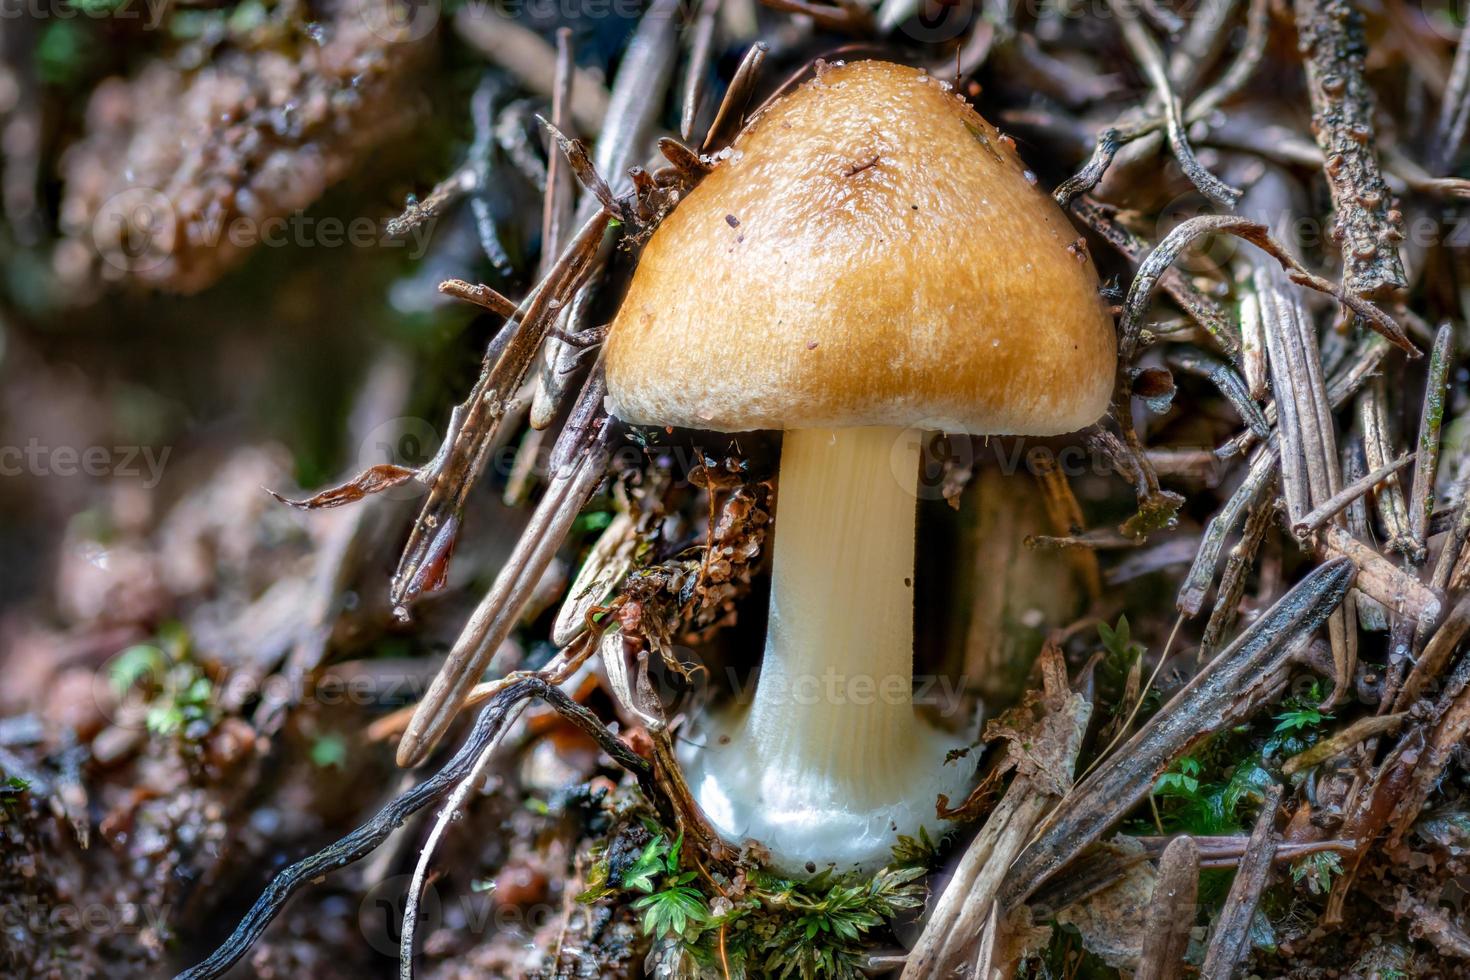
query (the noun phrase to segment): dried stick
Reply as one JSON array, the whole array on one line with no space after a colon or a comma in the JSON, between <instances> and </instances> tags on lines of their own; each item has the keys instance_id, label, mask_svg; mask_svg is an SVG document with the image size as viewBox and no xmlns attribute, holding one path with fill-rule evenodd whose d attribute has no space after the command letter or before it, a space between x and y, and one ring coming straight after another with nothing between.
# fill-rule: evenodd
<instances>
[{"instance_id":1,"label":"dried stick","mask_svg":"<svg viewBox=\"0 0 1470 980\"><path fill-rule=\"evenodd\" d=\"M1380 469L1391 460L1393 447L1391 429L1388 423L1386 409L1387 392L1384 380L1380 376L1364 390L1358 401L1358 420L1363 440L1366 462L1371 469ZM1398 480L1392 477L1375 496L1379 517L1388 535L1388 545L1414 560L1422 560L1422 556L1415 555L1413 535L1410 530L1408 511Z\"/></svg>"},{"instance_id":2,"label":"dried stick","mask_svg":"<svg viewBox=\"0 0 1470 980\"><path fill-rule=\"evenodd\" d=\"M1196 87L1201 77L1211 68L1230 39L1230 26L1236 15L1240 0L1223 0L1216 3L1205 4L1198 7L1185 32L1170 54L1168 61L1168 76L1175 89L1186 95Z\"/></svg>"},{"instance_id":3,"label":"dried stick","mask_svg":"<svg viewBox=\"0 0 1470 980\"><path fill-rule=\"evenodd\" d=\"M1429 163L1430 170L1436 174L1443 173L1451 165L1463 142L1470 119L1470 30L1462 28L1449 83L1444 96L1435 132Z\"/></svg>"},{"instance_id":4,"label":"dried stick","mask_svg":"<svg viewBox=\"0 0 1470 980\"><path fill-rule=\"evenodd\" d=\"M1416 577L1407 573L1370 546L1357 540L1344 528L1329 524L1324 530L1319 552L1327 556L1348 557L1358 566L1359 572L1354 587L1373 598L1398 615L1423 628L1431 625L1438 619L1442 606L1440 598Z\"/></svg>"},{"instance_id":5,"label":"dried stick","mask_svg":"<svg viewBox=\"0 0 1470 980\"><path fill-rule=\"evenodd\" d=\"M1242 517L1262 500L1276 470L1279 454L1274 441L1256 452L1245 477L1232 495L1208 522L1192 565L1182 585L1176 601L1177 609L1191 618L1200 612L1217 568L1220 555L1227 537Z\"/></svg>"},{"instance_id":6,"label":"dried stick","mask_svg":"<svg viewBox=\"0 0 1470 980\"><path fill-rule=\"evenodd\" d=\"M1236 867L1248 848L1249 840L1248 835L1226 835L1222 836L1196 836L1192 838L1197 847L1201 867ZM1274 849L1274 859L1277 863L1292 862L1304 856L1325 851L1352 851L1355 847L1355 842L1342 839L1331 839L1300 844L1278 843ZM1173 838L1153 837L1135 837L1151 853L1161 853Z\"/></svg>"},{"instance_id":7,"label":"dried stick","mask_svg":"<svg viewBox=\"0 0 1470 980\"><path fill-rule=\"evenodd\" d=\"M1080 171L1057 186L1053 193L1054 198L1061 207L1068 208L1077 197L1091 190L1099 184L1125 141L1125 134L1115 127L1107 127L1099 133L1093 152L1088 162Z\"/></svg>"},{"instance_id":8,"label":"dried stick","mask_svg":"<svg viewBox=\"0 0 1470 980\"><path fill-rule=\"evenodd\" d=\"M1402 238L1402 215L1392 207L1390 191L1382 176L1377 155L1373 114L1374 96L1364 77L1367 48L1362 11L1354 0L1295 0L1294 7L1300 47L1304 55L1313 113L1312 129L1325 160L1324 167L1337 216L1329 236L1342 249L1346 290L1364 298L1381 298L1407 285L1396 245Z\"/></svg>"},{"instance_id":9,"label":"dried stick","mask_svg":"<svg viewBox=\"0 0 1470 980\"><path fill-rule=\"evenodd\" d=\"M465 627L417 709L397 748L398 765L415 766L432 750L457 715L470 690L489 667L493 657L518 620L535 587L590 496L604 476L606 461L604 453L585 455L571 471L556 473L514 550Z\"/></svg>"},{"instance_id":10,"label":"dried stick","mask_svg":"<svg viewBox=\"0 0 1470 980\"><path fill-rule=\"evenodd\" d=\"M694 21L688 64L686 70L680 122L680 138L686 142L690 140L697 115L703 101L715 34L719 19L721 0L703 0Z\"/></svg>"},{"instance_id":11,"label":"dried stick","mask_svg":"<svg viewBox=\"0 0 1470 980\"><path fill-rule=\"evenodd\" d=\"M1159 276L1159 286L1193 319L1203 328L1228 356L1235 358L1240 352L1240 343L1229 317L1219 303L1201 291L1178 269L1169 268ZM1151 249L1149 244L1116 222L1102 206L1083 196L1070 202L1068 207L1079 219L1134 264L1141 264Z\"/></svg>"},{"instance_id":12,"label":"dried stick","mask_svg":"<svg viewBox=\"0 0 1470 980\"><path fill-rule=\"evenodd\" d=\"M871 11L867 8L856 4L832 5L801 0L760 0L763 4L771 9L809 17L817 25L825 29L842 33L869 34L875 29Z\"/></svg>"},{"instance_id":13,"label":"dried stick","mask_svg":"<svg viewBox=\"0 0 1470 980\"><path fill-rule=\"evenodd\" d=\"M1166 121L1162 116L1139 120L1137 111L1129 111L1100 133L1090 162L1079 174L1065 183L1069 196L1089 191L1101 182L1116 154L1119 168L1126 173L1135 163L1152 158L1162 146ZM1190 126L1207 118L1227 99L1239 91L1254 74L1264 54L1270 26L1269 0L1250 0L1245 42L1235 60L1218 80L1192 101L1184 115L1184 122ZM1216 38L1206 38L1213 25L1228 21L1234 0L1210 5L1191 24L1191 34L1195 35L1194 25L1199 25L1199 36L1180 45L1171 58L1168 77L1177 90L1188 90L1195 81L1192 69L1204 63L1192 59L1189 51L1228 36L1229 31L1221 30ZM1150 99L1148 111L1158 113L1158 99Z\"/></svg>"},{"instance_id":14,"label":"dried stick","mask_svg":"<svg viewBox=\"0 0 1470 980\"><path fill-rule=\"evenodd\" d=\"M925 980L930 977L948 975L945 968L956 966L995 909L994 899L1012 862L1031 836L1035 826L1068 787L1091 711L1091 703L1068 689L1065 664L1059 647L1050 644L1041 655L1046 712L1035 740L1055 740L1054 766L1049 772L1018 772L978 836L970 843L946 889L936 901L924 929L907 958L901 980Z\"/></svg>"},{"instance_id":15,"label":"dried stick","mask_svg":"<svg viewBox=\"0 0 1470 980\"><path fill-rule=\"evenodd\" d=\"M1367 631L1381 632L1388 629L1386 612L1379 602L1355 589L1358 618L1361 627ZM1348 532L1357 540L1369 540L1371 536L1368 523L1366 501L1362 496L1349 503L1346 511ZM1353 482L1362 477L1365 469L1361 440L1354 438L1343 450L1342 472L1346 481Z\"/></svg>"},{"instance_id":16,"label":"dried stick","mask_svg":"<svg viewBox=\"0 0 1470 980\"><path fill-rule=\"evenodd\" d=\"M1134 980L1177 980L1181 977L1190 933L1196 917L1200 853L1193 838L1186 835L1174 838L1163 851L1153 894L1147 914L1143 946Z\"/></svg>"},{"instance_id":17,"label":"dried stick","mask_svg":"<svg viewBox=\"0 0 1470 980\"><path fill-rule=\"evenodd\" d=\"M1448 682L1436 710L1437 720L1413 771L1408 785L1395 803L1389 844L1396 844L1412 827L1433 790L1442 778L1453 754L1470 734L1470 684L1470 659L1460 664ZM1459 630L1462 637L1464 630L1462 626Z\"/></svg>"},{"instance_id":18,"label":"dried stick","mask_svg":"<svg viewBox=\"0 0 1470 980\"><path fill-rule=\"evenodd\" d=\"M1455 521L1445 539L1435 565L1431 579L1431 587L1439 591L1444 592L1450 589L1453 571L1465 552L1465 543L1470 537L1470 492L1466 492L1458 506Z\"/></svg>"},{"instance_id":19,"label":"dried stick","mask_svg":"<svg viewBox=\"0 0 1470 980\"><path fill-rule=\"evenodd\" d=\"M592 168L605 180L613 196L625 195L634 186L628 170L648 156L650 141L673 74L678 48L678 0L655 0L643 15L622 59L611 91L603 129L591 160ZM583 352L578 346L554 335L546 337L529 416L532 428L544 428L552 422L570 393ZM567 310L558 319L558 327L565 336L580 334L611 250L611 243L603 240L583 282L579 285ZM574 223L586 221L605 203L590 196L581 201Z\"/></svg>"},{"instance_id":20,"label":"dried stick","mask_svg":"<svg viewBox=\"0 0 1470 980\"><path fill-rule=\"evenodd\" d=\"M1425 728L1421 725L1412 727L1397 742L1374 772L1370 781L1349 803L1348 815L1339 833L1344 838L1352 839L1356 846L1343 873L1333 883L1323 921L1329 924L1341 924L1345 898L1356 880L1369 844L1379 836L1412 783L1414 771L1423 755L1425 746Z\"/></svg>"},{"instance_id":21,"label":"dried stick","mask_svg":"<svg viewBox=\"0 0 1470 980\"><path fill-rule=\"evenodd\" d=\"M1293 395L1300 399L1300 414L1302 426L1302 440L1312 505L1319 506L1339 491L1341 482L1335 427L1323 373L1322 358L1313 318L1297 296L1288 301L1283 294L1277 298L1292 314L1282 324L1289 328L1284 344ZM1334 637L1334 650L1338 648L1338 640Z\"/></svg>"},{"instance_id":22,"label":"dried stick","mask_svg":"<svg viewBox=\"0 0 1470 980\"><path fill-rule=\"evenodd\" d=\"M563 155L553 151L548 153L546 185L543 206L540 274L545 277L556 257L560 255L565 226L571 223L574 189ZM556 70L552 99L551 123L558 131L571 132L570 105L575 93L574 53L571 42L571 28L562 27L556 31Z\"/></svg>"},{"instance_id":23,"label":"dried stick","mask_svg":"<svg viewBox=\"0 0 1470 980\"><path fill-rule=\"evenodd\" d=\"M1125 172L1137 163L1150 159L1160 150L1169 119L1158 114L1163 104L1156 94L1147 103L1147 114L1142 119L1139 110L1130 110L1098 134L1097 145L1087 166L1065 184L1067 199L1098 186L1117 156L1117 165ZM1269 0L1251 0L1244 45L1229 69L1193 101L1183 115L1183 122L1191 126L1209 116L1229 97L1241 90L1260 64L1270 32ZM1178 92L1192 87L1206 60L1191 53L1218 43L1230 33L1216 26L1226 24L1233 12L1233 0L1211 3L1191 25L1191 35L1175 50L1169 64L1169 81Z\"/></svg>"},{"instance_id":24,"label":"dried stick","mask_svg":"<svg viewBox=\"0 0 1470 980\"><path fill-rule=\"evenodd\" d=\"M439 812L418 857L406 897L400 932L399 971L400 980L413 980L413 955L419 906L432 858L446 829L457 818L469 795L481 781L503 739L526 708L527 702L522 700L510 709L505 721L480 754L469 774L456 786Z\"/></svg>"},{"instance_id":25,"label":"dried stick","mask_svg":"<svg viewBox=\"0 0 1470 980\"><path fill-rule=\"evenodd\" d=\"M1360 477L1305 515L1293 525L1293 533L1303 539L1320 528L1350 505L1358 501L1376 486L1414 460L1415 456L1405 453L1396 460L1364 476Z\"/></svg>"},{"instance_id":26,"label":"dried stick","mask_svg":"<svg viewBox=\"0 0 1470 980\"><path fill-rule=\"evenodd\" d=\"M1208 170L1198 161L1186 136L1185 125L1178 98L1171 85L1163 55L1156 41L1139 19L1124 9L1122 0L1109 0L1110 6L1117 16L1125 41L1143 69L1164 109L1170 147L1186 176L1205 197L1223 208L1232 209L1243 192L1226 184Z\"/></svg>"},{"instance_id":27,"label":"dried stick","mask_svg":"<svg viewBox=\"0 0 1470 980\"><path fill-rule=\"evenodd\" d=\"M509 687L529 677L540 677L554 684L564 685L576 675L596 648L595 637L584 633L562 649L540 669L535 671L512 671L503 677L477 684L465 699L464 708L477 707ZM406 728L416 708L414 703L378 719L366 728L367 738L374 741L400 736Z\"/></svg>"},{"instance_id":28,"label":"dried stick","mask_svg":"<svg viewBox=\"0 0 1470 980\"><path fill-rule=\"evenodd\" d=\"M553 642L561 646L571 643L588 630L588 616L608 600L634 566L634 553L639 539L636 522L628 510L620 507L591 549L567 591L553 624L551 634Z\"/></svg>"},{"instance_id":29,"label":"dried stick","mask_svg":"<svg viewBox=\"0 0 1470 980\"><path fill-rule=\"evenodd\" d=\"M1387 345L1379 335L1368 335L1360 350L1346 369L1334 375L1327 383L1327 393L1330 407L1335 410L1340 408L1376 375L1379 367L1388 350ZM1216 449L1216 455L1223 459L1242 454L1255 446L1259 440L1252 430L1245 430ZM1273 400L1265 405L1264 412L1269 423L1274 424L1280 419L1276 404Z\"/></svg>"},{"instance_id":30,"label":"dried stick","mask_svg":"<svg viewBox=\"0 0 1470 980\"><path fill-rule=\"evenodd\" d=\"M1237 965L1250 949L1250 929L1259 901L1272 869L1275 844L1274 824L1283 791L1278 784L1266 789L1257 821L1212 936L1200 975L1202 980L1231 980Z\"/></svg>"},{"instance_id":31,"label":"dried stick","mask_svg":"<svg viewBox=\"0 0 1470 980\"><path fill-rule=\"evenodd\" d=\"M1420 697L1435 693L1430 685L1437 680L1447 666L1451 657L1470 629L1470 595L1459 600L1432 636L1399 691L1393 703L1394 711L1405 711Z\"/></svg>"},{"instance_id":32,"label":"dried stick","mask_svg":"<svg viewBox=\"0 0 1470 980\"><path fill-rule=\"evenodd\" d=\"M456 409L439 455L424 469L430 492L413 527L393 579L390 597L402 616L406 614L406 606L424 592L442 584L445 565L452 550L465 500L480 476L511 398L521 385L559 307L589 273L595 253L612 215L601 209L581 229L530 298L520 321L508 320L495 344L488 348L482 373L468 399Z\"/></svg>"},{"instance_id":33,"label":"dried stick","mask_svg":"<svg viewBox=\"0 0 1470 980\"><path fill-rule=\"evenodd\" d=\"M1309 461L1315 462L1316 453L1307 449L1308 431L1314 431L1315 419L1312 403L1314 396L1297 354L1295 339L1297 319L1303 315L1299 298L1285 288L1278 270L1263 263L1256 263L1252 286L1260 306L1280 430L1281 481L1288 517L1292 524L1298 523L1314 502L1314 489L1325 499L1327 495L1325 484L1315 488Z\"/></svg>"},{"instance_id":34,"label":"dried stick","mask_svg":"<svg viewBox=\"0 0 1470 980\"><path fill-rule=\"evenodd\" d=\"M1266 340L1260 299L1255 293L1247 289L1242 289L1240 306L1242 348L1241 356L1242 370L1250 397L1254 399L1264 399L1268 393ZM1247 280L1251 279L1251 272L1245 271L1241 277Z\"/></svg>"},{"instance_id":35,"label":"dried stick","mask_svg":"<svg viewBox=\"0 0 1470 980\"><path fill-rule=\"evenodd\" d=\"M728 141L741 127L743 114L753 94L762 64L770 48L765 42L756 42L745 54L729 85L702 144L702 150L708 152Z\"/></svg>"},{"instance_id":36,"label":"dried stick","mask_svg":"<svg viewBox=\"0 0 1470 980\"><path fill-rule=\"evenodd\" d=\"M1227 400L1240 416L1243 422L1262 439L1270 435L1270 426L1260 406L1256 404L1246 382L1234 369L1205 352L1188 345L1180 345L1171 348L1166 357L1166 362L1170 367L1207 378Z\"/></svg>"},{"instance_id":37,"label":"dried stick","mask_svg":"<svg viewBox=\"0 0 1470 980\"><path fill-rule=\"evenodd\" d=\"M517 317L519 309L517 304L487 285L470 283L457 279L449 279L440 283L438 288L441 293L477 305L502 318L511 319Z\"/></svg>"},{"instance_id":38,"label":"dried stick","mask_svg":"<svg viewBox=\"0 0 1470 980\"><path fill-rule=\"evenodd\" d=\"M1315 766L1345 752L1349 748L1369 739L1397 729L1407 717L1406 711L1395 714L1364 717L1336 733L1287 760L1282 770L1285 775L1291 776Z\"/></svg>"},{"instance_id":39,"label":"dried stick","mask_svg":"<svg viewBox=\"0 0 1470 980\"><path fill-rule=\"evenodd\" d=\"M530 90L544 97L551 97L555 90L557 60L555 51L538 33L485 5L466 6L455 16L454 25L457 32L469 45L516 77ZM608 110L609 96L597 76L585 69L576 69L575 99L571 106L571 116L582 133L593 135L599 133Z\"/></svg>"},{"instance_id":40,"label":"dried stick","mask_svg":"<svg viewBox=\"0 0 1470 980\"><path fill-rule=\"evenodd\" d=\"M1438 329L1429 357L1425 391L1420 420L1417 460L1409 503L1409 530L1415 555L1427 555L1428 528L1435 501L1435 480L1438 470L1441 431L1446 404L1448 374L1454 358L1454 331L1450 324L1445 323Z\"/></svg>"},{"instance_id":41,"label":"dried stick","mask_svg":"<svg viewBox=\"0 0 1470 980\"><path fill-rule=\"evenodd\" d=\"M1276 511L1274 503L1270 498L1255 503L1248 515L1239 541L1232 547L1221 576L1215 604L1201 639L1200 658L1212 657L1235 625L1246 584L1247 576L1262 543L1273 522Z\"/></svg>"},{"instance_id":42,"label":"dried stick","mask_svg":"<svg viewBox=\"0 0 1470 980\"><path fill-rule=\"evenodd\" d=\"M1197 239L1213 233L1228 233L1255 245L1277 260L1287 272L1290 281L1334 297L1366 321L1370 327L1411 356L1421 356L1395 321L1373 304L1311 273L1272 236L1264 225L1242 217L1223 215L1203 215L1185 221L1171 230L1142 264L1130 288L1119 325L1120 341L1120 357L1124 363L1131 363L1136 352L1143 314L1163 272Z\"/></svg>"}]
</instances>

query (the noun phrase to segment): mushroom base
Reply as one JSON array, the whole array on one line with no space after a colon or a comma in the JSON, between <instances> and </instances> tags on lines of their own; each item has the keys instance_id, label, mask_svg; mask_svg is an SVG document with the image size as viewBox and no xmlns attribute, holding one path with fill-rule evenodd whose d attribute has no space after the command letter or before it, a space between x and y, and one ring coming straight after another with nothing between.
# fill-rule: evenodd
<instances>
[{"instance_id":1,"label":"mushroom base","mask_svg":"<svg viewBox=\"0 0 1470 980\"><path fill-rule=\"evenodd\" d=\"M912 732L915 743L906 765L889 772L860 771L863 786L845 786L830 779L830 773L795 771L766 756L760 738L747 730L745 718L726 715L710 718L693 740L703 745L682 762L693 794L719 835L735 845L754 839L770 854L770 867L789 876L803 876L825 870L874 872L889 863L899 835L916 835L922 825L936 838L941 823L934 807L940 793L957 802L969 791L971 764L965 760L945 763L946 752L967 746L969 738L935 730L916 720ZM859 801L876 796L887 800L877 806Z\"/></svg>"}]
</instances>

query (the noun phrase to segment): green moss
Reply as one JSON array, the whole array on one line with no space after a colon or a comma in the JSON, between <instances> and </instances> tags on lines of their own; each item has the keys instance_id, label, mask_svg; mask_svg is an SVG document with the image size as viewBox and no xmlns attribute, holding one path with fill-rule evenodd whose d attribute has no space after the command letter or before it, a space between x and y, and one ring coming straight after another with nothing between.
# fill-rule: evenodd
<instances>
[{"instance_id":1,"label":"green moss","mask_svg":"<svg viewBox=\"0 0 1470 980\"><path fill-rule=\"evenodd\" d=\"M587 874L587 889L578 897L581 902L626 901L640 913L643 932L660 945L660 957L696 968L727 971L731 977L820 978L858 977L874 932L899 913L920 907L924 898L921 880L936 849L927 832L901 841L893 865L873 875L821 873L803 882L758 870L748 870L740 886L720 887L697 871L683 869L682 836L673 838L650 820L641 828L633 827L634 836L650 835L632 854L618 841L607 846Z\"/></svg>"}]
</instances>

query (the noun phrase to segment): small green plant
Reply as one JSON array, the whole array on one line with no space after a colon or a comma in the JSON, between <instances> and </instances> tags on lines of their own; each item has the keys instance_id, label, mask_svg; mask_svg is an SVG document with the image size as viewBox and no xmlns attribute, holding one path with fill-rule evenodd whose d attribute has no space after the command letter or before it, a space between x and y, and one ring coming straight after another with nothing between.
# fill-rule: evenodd
<instances>
[{"instance_id":1,"label":"small green plant","mask_svg":"<svg viewBox=\"0 0 1470 980\"><path fill-rule=\"evenodd\" d=\"M1275 728L1276 733L1282 733L1314 728L1330 717L1324 715L1316 708L1295 708L1275 716L1278 723Z\"/></svg>"},{"instance_id":2,"label":"small green plant","mask_svg":"<svg viewBox=\"0 0 1470 980\"><path fill-rule=\"evenodd\" d=\"M1292 878L1295 883L1305 885L1310 893L1314 895L1325 894L1330 891L1333 878L1343 872L1339 855L1329 850L1308 855L1293 865Z\"/></svg>"},{"instance_id":3,"label":"small green plant","mask_svg":"<svg viewBox=\"0 0 1470 980\"><path fill-rule=\"evenodd\" d=\"M1136 699L1141 697L1140 710L1146 714L1157 708L1160 700L1159 692L1152 687L1145 691L1140 691L1143 661L1147 647L1131 638L1131 627L1126 615L1121 615L1113 628L1100 621L1098 631L1105 653L1098 670L1099 683L1109 696L1100 700L1106 702L1115 716L1132 710Z\"/></svg>"},{"instance_id":4,"label":"small green plant","mask_svg":"<svg viewBox=\"0 0 1470 980\"><path fill-rule=\"evenodd\" d=\"M931 839L926 827L921 825L916 836L899 835L897 841L892 850L892 857L889 867L916 867L928 869L936 866L939 861L939 848L937 843Z\"/></svg>"},{"instance_id":5,"label":"small green plant","mask_svg":"<svg viewBox=\"0 0 1470 980\"><path fill-rule=\"evenodd\" d=\"M1305 691L1299 695L1290 695L1284 699L1283 706L1286 710L1275 716L1278 723L1274 730L1276 733L1305 732L1316 727L1325 721L1330 720L1331 716L1323 713L1320 708L1330 695L1330 691L1320 678L1313 678Z\"/></svg>"},{"instance_id":6,"label":"small green plant","mask_svg":"<svg viewBox=\"0 0 1470 980\"><path fill-rule=\"evenodd\" d=\"M42 32L35 49L36 71L43 83L60 87L72 87L84 82L92 65L97 61L99 54L97 35L90 25L67 19L60 19L49 22Z\"/></svg>"},{"instance_id":7,"label":"small green plant","mask_svg":"<svg viewBox=\"0 0 1470 980\"><path fill-rule=\"evenodd\" d=\"M610 510L587 511L579 515L573 523L573 534L589 534L602 531L610 524L614 515Z\"/></svg>"},{"instance_id":8,"label":"small green plant","mask_svg":"<svg viewBox=\"0 0 1470 980\"><path fill-rule=\"evenodd\" d=\"M164 673L165 659L162 650L150 644L139 644L128 648L114 658L109 666L109 681L115 694L120 698L136 685L159 677Z\"/></svg>"},{"instance_id":9,"label":"small green plant","mask_svg":"<svg viewBox=\"0 0 1470 980\"><path fill-rule=\"evenodd\" d=\"M154 735L169 736L179 733L187 724L197 720L210 721L213 716L214 686L199 664L190 658L188 636L181 626L163 627L153 643L135 645L121 652L109 666L109 682L119 699L136 690L143 696L146 709L144 724Z\"/></svg>"},{"instance_id":10,"label":"small green plant","mask_svg":"<svg viewBox=\"0 0 1470 980\"><path fill-rule=\"evenodd\" d=\"M1110 627L1104 622L1098 623L1098 632L1109 657L1113 662L1126 668L1132 661L1143 653L1145 648L1132 640L1130 625L1126 615L1120 615L1116 627Z\"/></svg>"},{"instance_id":11,"label":"small green plant","mask_svg":"<svg viewBox=\"0 0 1470 980\"><path fill-rule=\"evenodd\" d=\"M347 761L347 744L343 736L333 733L319 735L313 742L310 753L313 764L319 768L330 768L344 769Z\"/></svg>"},{"instance_id":12,"label":"small green plant","mask_svg":"<svg viewBox=\"0 0 1470 980\"><path fill-rule=\"evenodd\" d=\"M1264 767L1262 751L1239 745L1232 739L1217 739L1203 746L1192 755L1183 757L1157 780L1150 798L1157 807L1154 830L1169 833L1181 831L1197 835L1229 834L1238 833L1247 828L1239 809L1242 802L1261 799L1264 788L1274 781L1271 772Z\"/></svg>"},{"instance_id":13,"label":"small green plant","mask_svg":"<svg viewBox=\"0 0 1470 980\"><path fill-rule=\"evenodd\" d=\"M181 731L189 722L206 718L212 697L213 687L208 678L195 675L170 700L150 706L145 724L151 733L162 736L171 736Z\"/></svg>"},{"instance_id":14,"label":"small green plant","mask_svg":"<svg viewBox=\"0 0 1470 980\"><path fill-rule=\"evenodd\" d=\"M669 870L667 857L672 849L663 835L656 835L644 848L633 864L623 875L623 888L647 893L652 891L655 877ZM677 869L677 858L673 867Z\"/></svg>"},{"instance_id":15,"label":"small green plant","mask_svg":"<svg viewBox=\"0 0 1470 980\"><path fill-rule=\"evenodd\" d=\"M685 872L659 890L634 901L633 908L643 912L642 926L644 933L659 938L675 936L682 938L694 938L709 915L702 893L686 884L697 876L697 872Z\"/></svg>"},{"instance_id":16,"label":"small green plant","mask_svg":"<svg viewBox=\"0 0 1470 980\"><path fill-rule=\"evenodd\" d=\"M1262 746L1263 758L1273 760L1273 764L1302 752L1321 738L1323 724L1332 720L1332 716L1321 711L1320 707L1329 696L1329 690L1320 679L1314 678L1302 694L1289 696L1283 700L1283 712L1274 716L1276 724Z\"/></svg>"},{"instance_id":17,"label":"small green plant","mask_svg":"<svg viewBox=\"0 0 1470 980\"><path fill-rule=\"evenodd\" d=\"M588 887L577 899L587 904L619 891L643 893L632 902L632 907L642 913L642 927L645 934L658 939L673 937L693 941L710 915L704 894L692 884L698 876L697 872L680 870L683 840L682 833L671 842L654 824L644 824L653 835L632 863L623 871L619 886L610 885L610 874L605 857L594 865L588 875Z\"/></svg>"},{"instance_id":18,"label":"small green plant","mask_svg":"<svg viewBox=\"0 0 1470 980\"><path fill-rule=\"evenodd\" d=\"M1203 770L1203 764L1198 760L1188 755L1179 760L1171 770L1160 776L1154 788L1154 793L1159 796L1172 796L1193 799L1198 797L1200 786L1199 778Z\"/></svg>"},{"instance_id":19,"label":"small green plant","mask_svg":"<svg viewBox=\"0 0 1470 980\"><path fill-rule=\"evenodd\" d=\"M690 885L699 875L694 871L680 872L680 862L683 840L682 833L670 844L662 834L653 837L623 876L623 888L644 892L643 896L633 902L631 907L643 913L642 926L644 933L658 939L671 937L693 938L709 915L702 893Z\"/></svg>"},{"instance_id":20,"label":"small green plant","mask_svg":"<svg viewBox=\"0 0 1470 980\"><path fill-rule=\"evenodd\" d=\"M750 976L785 978L854 978L861 975L867 934L900 912L919 907L924 899L921 880L926 869L887 867L873 876L820 874L804 883L756 873L745 897L728 911L714 919L694 952L696 959L714 966L716 959L710 938L725 938L726 960Z\"/></svg>"},{"instance_id":21,"label":"small green plant","mask_svg":"<svg viewBox=\"0 0 1470 980\"><path fill-rule=\"evenodd\" d=\"M10 776L0 783L0 808L7 809L14 806L19 802L19 798L30 789L30 782L18 776Z\"/></svg>"}]
</instances>

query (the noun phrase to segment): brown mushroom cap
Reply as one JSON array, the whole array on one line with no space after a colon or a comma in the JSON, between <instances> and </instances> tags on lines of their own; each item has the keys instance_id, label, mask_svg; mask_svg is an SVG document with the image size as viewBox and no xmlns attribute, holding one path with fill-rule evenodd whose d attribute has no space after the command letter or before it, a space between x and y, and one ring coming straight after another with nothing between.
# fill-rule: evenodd
<instances>
[{"instance_id":1,"label":"brown mushroom cap","mask_svg":"<svg viewBox=\"0 0 1470 980\"><path fill-rule=\"evenodd\" d=\"M666 219L649 241L607 341L606 367L611 409L626 421L728 431L879 425L913 426L979 434L1058 434L1089 425L1105 411L1114 379L1116 334L1098 292L1097 275L1072 226L1049 195L1038 189L1009 142L943 83L915 69L866 60L830 68L768 108L736 141L726 158Z\"/></svg>"}]
</instances>

